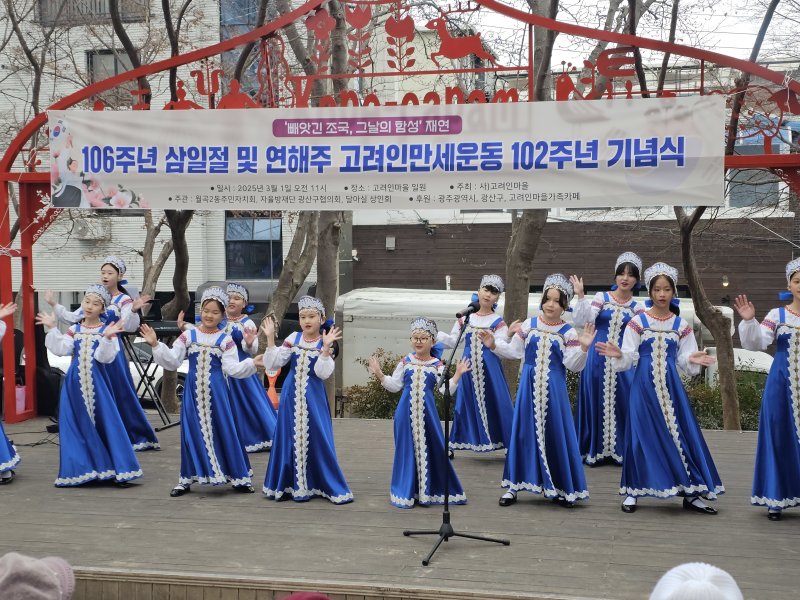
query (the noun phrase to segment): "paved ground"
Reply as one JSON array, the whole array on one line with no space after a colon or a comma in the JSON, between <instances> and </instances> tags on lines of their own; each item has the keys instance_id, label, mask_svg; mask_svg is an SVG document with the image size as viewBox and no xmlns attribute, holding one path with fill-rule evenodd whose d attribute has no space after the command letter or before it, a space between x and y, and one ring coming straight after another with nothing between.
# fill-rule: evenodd
<instances>
[{"instance_id":1,"label":"paved ground","mask_svg":"<svg viewBox=\"0 0 800 600\"><path fill-rule=\"evenodd\" d=\"M510 547L456 538L443 546L427 568L419 561L432 548L433 538L405 538L403 529L438 529L442 516L439 508L395 509L387 502L393 449L391 421L337 420L334 426L340 460L357 500L348 506L334 506L323 500L276 503L257 495L236 495L227 488L197 488L181 499L167 496L177 477L179 462L177 427L160 433L163 451L138 454L146 477L129 490L103 485L58 490L51 485L57 474L58 446L47 441L44 419L6 426L24 458L13 484L0 488L3 522L0 553L15 550L37 555L59 554L77 566L239 577L266 577L463 591L467 593L552 595L559 598L643 599L665 569L686 561L708 561L733 573L748 598L762 600L797 597L800 578L795 564L800 553L800 511L788 511L782 522L768 522L764 511L750 506L748 500L756 434L707 431L707 440L728 492L717 504L721 514L711 517L682 511L679 500L643 500L637 513L628 516L619 511L618 467L586 469L592 500L570 511L526 493L514 507L498 507L503 456L459 453L454 464L468 495L469 505L452 507L455 530L510 538ZM257 489L263 480L268 454L251 455Z\"/></svg>"}]
</instances>

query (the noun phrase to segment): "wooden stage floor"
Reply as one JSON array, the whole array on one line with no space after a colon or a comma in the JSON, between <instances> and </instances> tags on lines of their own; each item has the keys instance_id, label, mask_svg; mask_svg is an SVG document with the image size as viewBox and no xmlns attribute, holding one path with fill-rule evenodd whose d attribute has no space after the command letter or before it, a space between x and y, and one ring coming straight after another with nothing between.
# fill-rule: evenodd
<instances>
[{"instance_id":1,"label":"wooden stage floor","mask_svg":"<svg viewBox=\"0 0 800 600\"><path fill-rule=\"evenodd\" d=\"M17 551L38 556L60 555L75 565L80 578L76 600L229 598L280 599L292 590L316 589L342 600L389 598L539 598L643 599L665 570L687 561L707 561L731 572L748 598L762 600L797 597L800 584L796 561L800 550L800 510L788 510L782 522L768 522L764 510L748 505L756 433L705 432L727 491L717 503L719 516L707 516L683 511L679 500L642 500L636 514L624 515L619 508L619 468L608 466L586 470L592 499L571 511L524 492L514 507L498 507L504 454L480 455L458 452L455 464L470 504L451 507L455 530L511 539L510 547L456 538L443 545L426 568L420 562L433 545L434 537L404 538L403 529L439 529L441 508L396 509L389 504L388 496L393 450L391 421L344 419L334 423L339 458L355 496L355 503L337 507L320 498L306 503L267 501L260 493L239 496L226 487L194 487L189 495L174 500L167 494L177 479L179 460L177 427L159 433L163 450L138 454L146 476L128 490L102 484L71 489L54 489L59 449L53 442L29 446L46 438L44 418L8 426L7 432L17 445L23 460L14 483L0 488L3 519L0 552ZM269 454L251 455L257 490L261 487Z\"/></svg>"}]
</instances>

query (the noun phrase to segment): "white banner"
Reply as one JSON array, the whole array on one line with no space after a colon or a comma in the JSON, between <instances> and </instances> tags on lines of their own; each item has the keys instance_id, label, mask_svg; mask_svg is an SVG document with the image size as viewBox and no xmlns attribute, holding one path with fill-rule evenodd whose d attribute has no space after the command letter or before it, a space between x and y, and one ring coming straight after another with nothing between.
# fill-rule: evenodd
<instances>
[{"instance_id":1,"label":"white banner","mask_svg":"<svg viewBox=\"0 0 800 600\"><path fill-rule=\"evenodd\" d=\"M52 198L55 207L265 210L317 210L451 208L474 209L675 205L721 205L724 200L724 98L716 95L659 99L332 108L147 111L50 111Z\"/></svg>"}]
</instances>

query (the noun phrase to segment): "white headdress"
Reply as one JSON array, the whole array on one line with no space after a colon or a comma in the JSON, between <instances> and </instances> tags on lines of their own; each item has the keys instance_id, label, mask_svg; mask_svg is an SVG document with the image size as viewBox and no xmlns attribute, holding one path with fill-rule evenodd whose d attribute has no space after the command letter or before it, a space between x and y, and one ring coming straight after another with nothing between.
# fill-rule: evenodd
<instances>
[{"instance_id":1,"label":"white headdress","mask_svg":"<svg viewBox=\"0 0 800 600\"><path fill-rule=\"evenodd\" d=\"M221 303L223 308L229 304L229 297L221 287L213 286L206 289L202 294L200 303L201 307L209 300L215 300Z\"/></svg>"},{"instance_id":2,"label":"white headdress","mask_svg":"<svg viewBox=\"0 0 800 600\"><path fill-rule=\"evenodd\" d=\"M240 295L244 300L246 304L249 300L249 296L248 291L246 287L240 284L236 283L228 283L226 289L226 293L229 295L234 293Z\"/></svg>"},{"instance_id":3,"label":"white headdress","mask_svg":"<svg viewBox=\"0 0 800 600\"><path fill-rule=\"evenodd\" d=\"M543 299L545 298L548 290L551 289L556 289L564 293L567 299L567 303L569 303L573 297L574 291L572 284L566 276L559 273L548 275L545 280L542 293Z\"/></svg>"},{"instance_id":4,"label":"white headdress","mask_svg":"<svg viewBox=\"0 0 800 600\"><path fill-rule=\"evenodd\" d=\"M786 272L787 285L789 283L793 274L800 270L800 257L787 263L785 272Z\"/></svg>"},{"instance_id":5,"label":"white headdress","mask_svg":"<svg viewBox=\"0 0 800 600\"><path fill-rule=\"evenodd\" d=\"M743 600L743 594L731 575L725 571L709 564L701 563L686 563L673 568L662 576L651 593L650 600Z\"/></svg>"},{"instance_id":6,"label":"white headdress","mask_svg":"<svg viewBox=\"0 0 800 600\"><path fill-rule=\"evenodd\" d=\"M320 313L323 318L325 317L325 309L322 301L317 298L310 296L306 295L301 297L298 301L298 310L301 311L305 309L311 309L315 310Z\"/></svg>"},{"instance_id":7,"label":"white headdress","mask_svg":"<svg viewBox=\"0 0 800 600\"><path fill-rule=\"evenodd\" d=\"M504 285L503 281L500 276L492 274L490 275L484 275L481 280L479 288L492 287L496 289L501 293L504 292Z\"/></svg>"},{"instance_id":8,"label":"white headdress","mask_svg":"<svg viewBox=\"0 0 800 600\"><path fill-rule=\"evenodd\" d=\"M636 254L632 252L625 252L617 257L615 266L615 270L625 263L629 263L635 265L640 275L642 271L642 262L640 257Z\"/></svg>"},{"instance_id":9,"label":"white headdress","mask_svg":"<svg viewBox=\"0 0 800 600\"><path fill-rule=\"evenodd\" d=\"M124 275L127 269L126 265L124 261L118 257L113 255L108 255L104 260L102 264L110 264L116 268L120 275Z\"/></svg>"},{"instance_id":10,"label":"white headdress","mask_svg":"<svg viewBox=\"0 0 800 600\"><path fill-rule=\"evenodd\" d=\"M103 302L104 307L108 307L112 303L112 298L110 294L103 285L97 284L93 284L88 287L85 292L85 295L93 294L99 296Z\"/></svg>"},{"instance_id":11,"label":"white headdress","mask_svg":"<svg viewBox=\"0 0 800 600\"><path fill-rule=\"evenodd\" d=\"M433 320L423 317L417 317L412 321L410 329L411 329L411 332L418 330L422 330L428 332L435 339L437 335L438 331L436 324Z\"/></svg>"},{"instance_id":12,"label":"white headdress","mask_svg":"<svg viewBox=\"0 0 800 600\"><path fill-rule=\"evenodd\" d=\"M657 262L644 271L644 278L646 285L649 291L651 282L654 278L660 275L664 275L670 279L675 287L677 288L678 278L678 270L663 262Z\"/></svg>"}]
</instances>

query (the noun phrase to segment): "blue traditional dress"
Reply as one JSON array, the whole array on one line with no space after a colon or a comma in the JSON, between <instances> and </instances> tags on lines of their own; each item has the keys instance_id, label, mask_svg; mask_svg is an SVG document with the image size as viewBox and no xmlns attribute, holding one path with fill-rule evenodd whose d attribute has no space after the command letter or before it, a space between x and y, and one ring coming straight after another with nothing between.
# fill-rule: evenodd
<instances>
[{"instance_id":1,"label":"blue traditional dress","mask_svg":"<svg viewBox=\"0 0 800 600\"><path fill-rule=\"evenodd\" d=\"M598 461L609 460L621 464L624 445L624 434L630 386L633 376L633 371L615 372L610 361L600 354L593 346L588 353L587 363L581 374L575 418L575 425L581 454L586 465L595 465ZM574 311L573 322L576 327L581 327L587 323L594 323L596 330L595 342L613 341L617 346L621 346L625 327L632 317L644 311L644 307L632 299L624 303L618 302L612 292L598 292L591 302L585 297L579 300Z\"/></svg>"},{"instance_id":2,"label":"blue traditional dress","mask_svg":"<svg viewBox=\"0 0 800 600\"><path fill-rule=\"evenodd\" d=\"M47 349L60 356L72 355L72 361L62 384L59 404L60 466L55 485L60 487L80 485L93 480L112 480L124 482L141 477L142 472L127 436L111 391L115 383L108 378L107 371L101 368L101 364L110 364L119 351L118 342L103 336L106 324L95 327L87 327L79 323L70 327L65 335L54 329L48 332L45 341Z\"/></svg>"},{"instance_id":3,"label":"blue traditional dress","mask_svg":"<svg viewBox=\"0 0 800 600\"><path fill-rule=\"evenodd\" d=\"M247 455L239 438L231 408L229 388L225 377L242 378L252 376L257 371L252 359L239 360L235 344L230 336L218 330L213 333L205 333L198 328L182 333L175 341L171 349L162 343L153 349L153 356L156 363L168 370L176 370L188 353L189 368L185 382L180 414L181 450L181 462L179 484L186 486L196 482L203 484L220 485L230 482L234 486L250 485L252 473Z\"/></svg>"},{"instance_id":4,"label":"blue traditional dress","mask_svg":"<svg viewBox=\"0 0 800 600\"><path fill-rule=\"evenodd\" d=\"M290 363L289 371L282 385L277 425L262 492L269 498L280 500L287 494L297 501L306 501L317 495L326 498L336 505L352 502L353 496L337 461L332 425L324 382L334 371L334 360L329 356L321 355L322 338L307 342L300 331L287 337L283 346L268 348L264 354L264 366L266 370L276 369Z\"/></svg>"},{"instance_id":5,"label":"blue traditional dress","mask_svg":"<svg viewBox=\"0 0 800 600\"><path fill-rule=\"evenodd\" d=\"M392 505L402 508L412 508L415 503L422 505L443 504L445 497L445 468L448 468L448 501L452 504L465 504L467 499L445 450L444 437L434 395L434 389L437 381L444 369L444 363L436 357L426 361L419 360L412 352L399 363L391 377L387 376L382 381L382 386L392 393L403 390L394 417L395 452L392 475L390 500ZM450 383L451 394L456 386Z\"/></svg>"},{"instance_id":6,"label":"blue traditional dress","mask_svg":"<svg viewBox=\"0 0 800 600\"><path fill-rule=\"evenodd\" d=\"M513 492L523 490L541 494L548 498L571 502L590 498L573 422L566 381L566 369L579 372L585 364L587 354L581 350L578 335L574 328L562 321L551 325L539 317L527 320L510 340L496 339L496 353L503 358L516 359L524 358L515 404L510 443L505 465L502 486Z\"/></svg>"},{"instance_id":7,"label":"blue traditional dress","mask_svg":"<svg viewBox=\"0 0 800 600\"><path fill-rule=\"evenodd\" d=\"M649 496L664 498L675 496L702 496L712 499L725 491L690 404L677 367L690 376L699 374L701 367L687 360L697 347L692 328L677 315L659 320L646 312L631 318L624 332L621 358L611 358L614 369L621 371L636 365L631 389L619 494L632 497Z\"/></svg>"},{"instance_id":8,"label":"blue traditional dress","mask_svg":"<svg viewBox=\"0 0 800 600\"><path fill-rule=\"evenodd\" d=\"M121 336L117 336L120 351L117 354L113 362L101 366L113 383L112 392L117 407L134 450L139 451L160 448L156 435L140 403L132 378L128 361L123 348ZM104 317L105 322L120 321L125 332L132 333L138 331L140 324L139 315L131 310L133 301L127 294L120 293L113 297ZM73 312L69 312L61 304L54 307L57 318L68 323L76 323L84 317L82 307Z\"/></svg>"},{"instance_id":9,"label":"blue traditional dress","mask_svg":"<svg viewBox=\"0 0 800 600\"><path fill-rule=\"evenodd\" d=\"M757 448L751 498L751 504L777 509L800 505L800 377L798 370L800 363L800 315L784 307L770 311L760 325L756 319L739 322L739 335L743 348L764 351L777 337L777 349L765 385L760 412Z\"/></svg>"},{"instance_id":10,"label":"blue traditional dress","mask_svg":"<svg viewBox=\"0 0 800 600\"><path fill-rule=\"evenodd\" d=\"M505 338L507 334L507 328L502 318L496 314L482 315L473 314L469 318L464 334L465 346L463 356L471 361L471 370L461 378L456 394L455 407L449 443L450 450L471 450L477 452L487 452L508 447L513 411L511 397L499 358L483 345L477 334L480 330L490 330L494 335ZM464 320L459 320L454 325L450 334L439 332L436 339L446 347L452 348L456 342Z\"/></svg>"},{"instance_id":11,"label":"blue traditional dress","mask_svg":"<svg viewBox=\"0 0 800 600\"><path fill-rule=\"evenodd\" d=\"M269 449L272 445L277 419L276 413L257 374L241 379L229 379L231 395L231 405L239 436L247 452L257 452ZM250 347L245 347L243 334L246 329L257 332L256 326L249 317L243 315L236 319L229 318L223 322L222 331L230 335L236 344L240 361L258 353L258 343L257 338Z\"/></svg>"},{"instance_id":12,"label":"blue traditional dress","mask_svg":"<svg viewBox=\"0 0 800 600\"><path fill-rule=\"evenodd\" d=\"M20 463L20 457L14 446L7 437L3 428L2 422L0 422L0 473L13 470ZM6 325L4 321L0 319L0 340L2 340L6 330Z\"/></svg>"}]
</instances>

